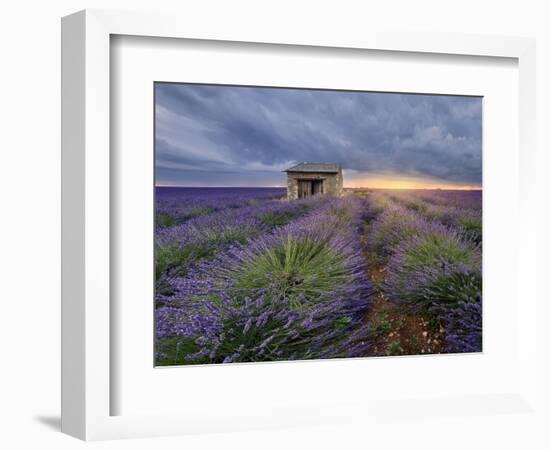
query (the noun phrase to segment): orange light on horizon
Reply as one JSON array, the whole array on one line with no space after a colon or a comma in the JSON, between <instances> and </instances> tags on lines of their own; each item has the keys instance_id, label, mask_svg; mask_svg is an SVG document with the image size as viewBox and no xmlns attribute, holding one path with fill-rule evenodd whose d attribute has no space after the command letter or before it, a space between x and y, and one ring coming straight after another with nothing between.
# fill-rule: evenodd
<instances>
[{"instance_id":1,"label":"orange light on horizon","mask_svg":"<svg viewBox=\"0 0 550 450\"><path fill-rule=\"evenodd\" d=\"M421 189L432 190L436 189L447 190L481 190L481 186L469 185L456 185L441 183L436 181L426 180L404 179L370 178L366 180L354 180L344 184L344 188L361 188L384 189Z\"/></svg>"}]
</instances>

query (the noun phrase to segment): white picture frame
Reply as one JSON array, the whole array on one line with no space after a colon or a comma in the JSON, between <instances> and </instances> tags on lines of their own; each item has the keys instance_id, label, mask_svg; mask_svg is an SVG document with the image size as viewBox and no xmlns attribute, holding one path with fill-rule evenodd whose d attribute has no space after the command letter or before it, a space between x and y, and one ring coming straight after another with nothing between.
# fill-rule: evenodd
<instances>
[{"instance_id":1,"label":"white picture frame","mask_svg":"<svg viewBox=\"0 0 550 450\"><path fill-rule=\"evenodd\" d=\"M521 216L517 253L518 280L523 287L517 322L521 366L515 390L484 396L480 394L459 398L436 398L405 401L401 414L414 414L430 403L437 404L441 414L492 414L506 408L516 412L533 411L536 407L536 330L534 326L536 314L535 271L525 263L536 259L534 174L535 170L535 88L535 43L533 39L430 33L425 34L340 29L316 34L303 30L273 28L257 22L236 28L225 22L197 23L190 17L175 17L170 15L88 10L65 17L62 22L62 212L62 431L85 440L155 436L203 432L227 431L328 423L336 421L358 421L388 412L391 406L382 402L321 405L306 404L301 407L279 405L271 412L235 412L222 407L206 415L183 410L178 414L112 415L111 398L115 387L111 378L111 337L117 324L111 321L110 297L112 290L110 275L111 245L111 185L118 174L111 172L110 150L111 63L110 40L112 35L171 38L268 44L279 44L338 49L363 49L384 51L510 58L518 61L519 92L518 105L519 156L518 212ZM263 372L273 371L273 366L263 365Z\"/></svg>"}]
</instances>

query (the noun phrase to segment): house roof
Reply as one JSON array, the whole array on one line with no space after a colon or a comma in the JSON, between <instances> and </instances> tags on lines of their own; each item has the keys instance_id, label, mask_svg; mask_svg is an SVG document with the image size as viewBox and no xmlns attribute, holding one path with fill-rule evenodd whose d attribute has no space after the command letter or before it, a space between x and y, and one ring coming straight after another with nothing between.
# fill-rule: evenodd
<instances>
[{"instance_id":1,"label":"house roof","mask_svg":"<svg viewBox=\"0 0 550 450\"><path fill-rule=\"evenodd\" d=\"M285 172L309 172L332 173L338 173L341 169L340 165L335 163L318 163L302 162L285 170Z\"/></svg>"}]
</instances>

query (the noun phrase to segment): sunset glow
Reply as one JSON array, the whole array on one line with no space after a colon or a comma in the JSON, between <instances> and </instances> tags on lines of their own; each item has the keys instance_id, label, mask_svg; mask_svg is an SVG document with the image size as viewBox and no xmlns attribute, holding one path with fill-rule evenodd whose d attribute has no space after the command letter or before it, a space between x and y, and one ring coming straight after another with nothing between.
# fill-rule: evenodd
<instances>
[{"instance_id":1,"label":"sunset glow","mask_svg":"<svg viewBox=\"0 0 550 450\"><path fill-rule=\"evenodd\" d=\"M422 180L413 180L395 179L391 180L385 179L366 179L359 181L351 182L344 185L345 188L361 188L384 189L421 189L462 190L480 190L482 186L462 185L456 185L434 182L436 181Z\"/></svg>"}]
</instances>

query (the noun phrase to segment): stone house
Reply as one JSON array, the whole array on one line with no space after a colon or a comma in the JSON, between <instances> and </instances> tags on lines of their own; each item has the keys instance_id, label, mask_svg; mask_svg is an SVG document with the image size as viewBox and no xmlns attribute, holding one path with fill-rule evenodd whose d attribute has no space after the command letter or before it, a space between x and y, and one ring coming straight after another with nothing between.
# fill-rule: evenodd
<instances>
[{"instance_id":1,"label":"stone house","mask_svg":"<svg viewBox=\"0 0 550 450\"><path fill-rule=\"evenodd\" d=\"M290 199L306 198L315 195L323 195L328 194L337 196L342 194L343 188L343 178L341 165L333 163L314 163L304 162L296 165L285 170L287 174L287 197Z\"/></svg>"}]
</instances>

